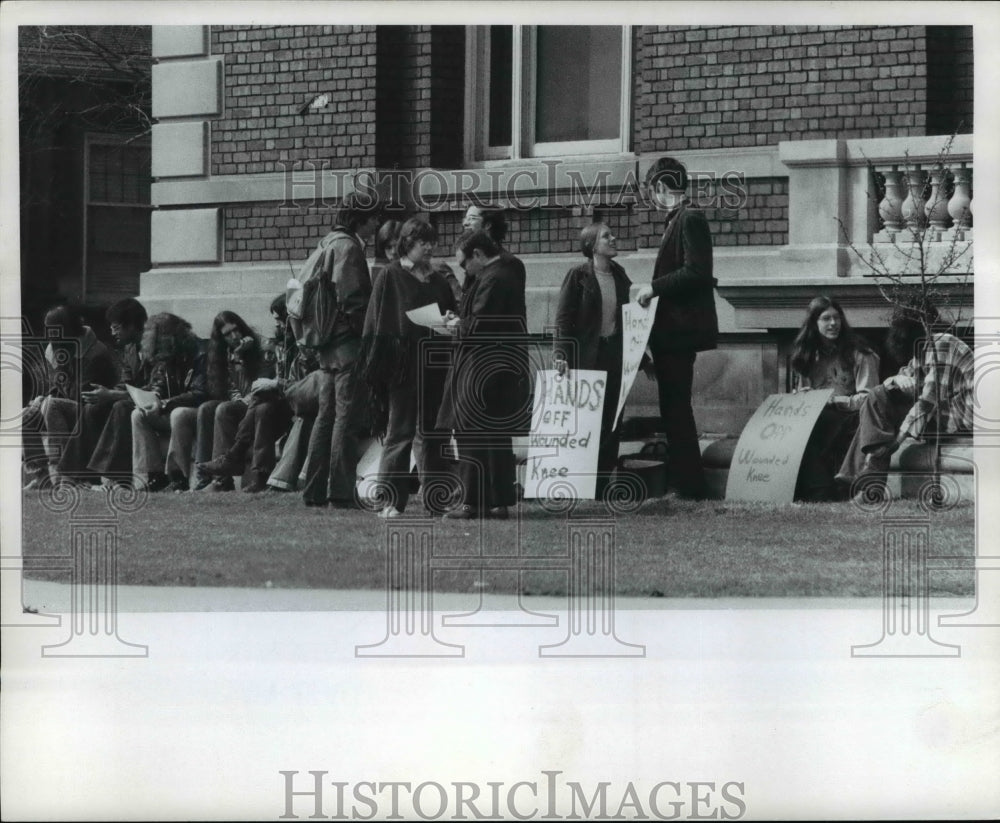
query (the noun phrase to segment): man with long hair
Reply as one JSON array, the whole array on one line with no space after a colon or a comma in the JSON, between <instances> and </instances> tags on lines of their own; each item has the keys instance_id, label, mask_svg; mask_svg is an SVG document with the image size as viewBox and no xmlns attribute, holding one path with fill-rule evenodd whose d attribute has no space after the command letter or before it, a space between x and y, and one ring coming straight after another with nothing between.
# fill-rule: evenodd
<instances>
[{"instance_id":1,"label":"man with long hair","mask_svg":"<svg viewBox=\"0 0 1000 823\"><path fill-rule=\"evenodd\" d=\"M837 477L838 482L851 483L867 477L866 485L884 486L891 457L909 438L920 440L927 433L947 434L973 430L974 352L955 335L941 331L941 318L937 309L928 299L917 297L904 302L894 311L887 340L887 349L896 362L905 363L899 371L869 392L859 410L859 425ZM864 496L867 490L861 489L857 493Z\"/></svg>"}]
</instances>

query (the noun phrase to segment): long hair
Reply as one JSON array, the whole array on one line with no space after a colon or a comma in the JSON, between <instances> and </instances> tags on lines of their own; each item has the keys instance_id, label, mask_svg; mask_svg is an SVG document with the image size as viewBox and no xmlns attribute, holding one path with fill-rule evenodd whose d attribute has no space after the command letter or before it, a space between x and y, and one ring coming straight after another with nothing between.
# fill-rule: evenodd
<instances>
[{"instance_id":1,"label":"long hair","mask_svg":"<svg viewBox=\"0 0 1000 823\"><path fill-rule=\"evenodd\" d=\"M240 354L248 375L255 377L260 370L261 348L259 335L236 313L229 311L222 311L214 318L208 347L207 370L209 396L215 398L226 398L230 387L229 372L229 347L221 329L228 324L235 324L245 342L240 348Z\"/></svg>"},{"instance_id":2,"label":"long hair","mask_svg":"<svg viewBox=\"0 0 1000 823\"><path fill-rule=\"evenodd\" d=\"M199 351L199 342L189 323L176 315L164 312L149 317L144 326L140 346L140 355L144 361L151 363L185 360L193 361Z\"/></svg>"},{"instance_id":3,"label":"long hair","mask_svg":"<svg viewBox=\"0 0 1000 823\"><path fill-rule=\"evenodd\" d=\"M856 352L868 353L872 351L867 342L850 327L842 307L838 301L822 294L811 301L807 311L807 316L794 341L791 362L792 369L800 375L806 375L822 349L830 345L820 334L818 328L818 319L826 310L831 308L837 311L841 319L840 334L834 343L839 359L848 368L852 368Z\"/></svg>"}]
</instances>

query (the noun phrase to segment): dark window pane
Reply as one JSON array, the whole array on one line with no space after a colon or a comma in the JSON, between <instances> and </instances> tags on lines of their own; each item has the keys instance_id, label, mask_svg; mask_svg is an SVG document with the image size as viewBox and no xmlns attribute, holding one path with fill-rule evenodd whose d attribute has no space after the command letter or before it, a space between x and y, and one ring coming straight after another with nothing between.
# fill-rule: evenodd
<instances>
[{"instance_id":1,"label":"dark window pane","mask_svg":"<svg viewBox=\"0 0 1000 823\"><path fill-rule=\"evenodd\" d=\"M490 26L489 104L489 123L488 146L506 146L511 144L512 112L512 84L513 28L509 26Z\"/></svg>"},{"instance_id":2,"label":"dark window pane","mask_svg":"<svg viewBox=\"0 0 1000 823\"><path fill-rule=\"evenodd\" d=\"M550 142L613 139L620 137L621 71L621 28L609 26L539 26L537 30L536 142Z\"/></svg>"}]
</instances>

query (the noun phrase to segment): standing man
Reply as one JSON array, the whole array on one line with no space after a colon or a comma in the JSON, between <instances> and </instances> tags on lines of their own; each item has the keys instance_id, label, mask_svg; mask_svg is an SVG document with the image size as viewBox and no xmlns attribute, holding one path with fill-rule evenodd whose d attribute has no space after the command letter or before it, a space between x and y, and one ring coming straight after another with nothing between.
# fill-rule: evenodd
<instances>
[{"instance_id":1,"label":"standing man","mask_svg":"<svg viewBox=\"0 0 1000 823\"><path fill-rule=\"evenodd\" d=\"M466 276L459 317L450 317L448 325L457 338L455 356L449 373L437 421L439 430L453 430L460 461L456 472L461 492L457 507L443 516L448 519L508 518L510 507L516 505L516 470L511 437L526 425L525 412L530 410L526 361L516 348L516 338L526 334L524 281L520 261L502 253L498 243L484 230L466 230L456 244L456 260ZM506 340L513 340L514 346L506 346Z\"/></svg>"},{"instance_id":2,"label":"standing man","mask_svg":"<svg viewBox=\"0 0 1000 823\"><path fill-rule=\"evenodd\" d=\"M647 186L658 206L666 209L666 221L651 283L637 291L636 300L645 308L654 296L660 297L649 342L658 389L662 423L669 446L669 482L680 496L689 499L705 499L707 491L691 401L694 364L697 352L717 348L718 322L715 308L711 234L704 212L691 206L687 193L688 178L685 166L673 158L661 158L650 169L646 177Z\"/></svg>"},{"instance_id":3,"label":"standing man","mask_svg":"<svg viewBox=\"0 0 1000 823\"><path fill-rule=\"evenodd\" d=\"M337 214L333 230L320 243L326 249L322 270L315 275L331 280L336 290L336 318L328 338L317 346L316 353L321 370L318 414L310 436L308 451L308 468L303 497L306 506L331 505L338 508L358 508L355 498L356 471L359 460L359 416L365 405L363 386L356 373L365 316L372 290L370 275L365 254L365 244L378 227L379 214L374 204L367 205L352 193L347 195Z\"/></svg>"}]
</instances>

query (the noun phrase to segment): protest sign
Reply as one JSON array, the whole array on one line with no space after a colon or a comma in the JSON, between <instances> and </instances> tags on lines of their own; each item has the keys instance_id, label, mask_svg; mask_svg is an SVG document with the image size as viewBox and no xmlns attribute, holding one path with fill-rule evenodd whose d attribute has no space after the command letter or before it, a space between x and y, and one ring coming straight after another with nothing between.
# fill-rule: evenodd
<instances>
[{"instance_id":1,"label":"protest sign","mask_svg":"<svg viewBox=\"0 0 1000 823\"><path fill-rule=\"evenodd\" d=\"M569 370L563 376L553 369L537 372L531 431L529 437L524 493L525 498L545 498L555 496L574 496L578 499L593 499L595 495L597 463L604 403L608 402L606 396L607 372L594 370Z\"/></svg>"},{"instance_id":2,"label":"protest sign","mask_svg":"<svg viewBox=\"0 0 1000 823\"><path fill-rule=\"evenodd\" d=\"M804 450L817 419L832 393L832 388L799 392L794 394L774 394L767 397L748 422L742 432L730 465L726 491L726 500L754 501L780 503L793 501L797 476Z\"/></svg>"},{"instance_id":3,"label":"protest sign","mask_svg":"<svg viewBox=\"0 0 1000 823\"><path fill-rule=\"evenodd\" d=\"M622 378L615 417L615 428L634 382L646 347L659 299L653 296L647 308L643 308L638 302L623 304L622 309L623 344Z\"/></svg>"}]
</instances>

